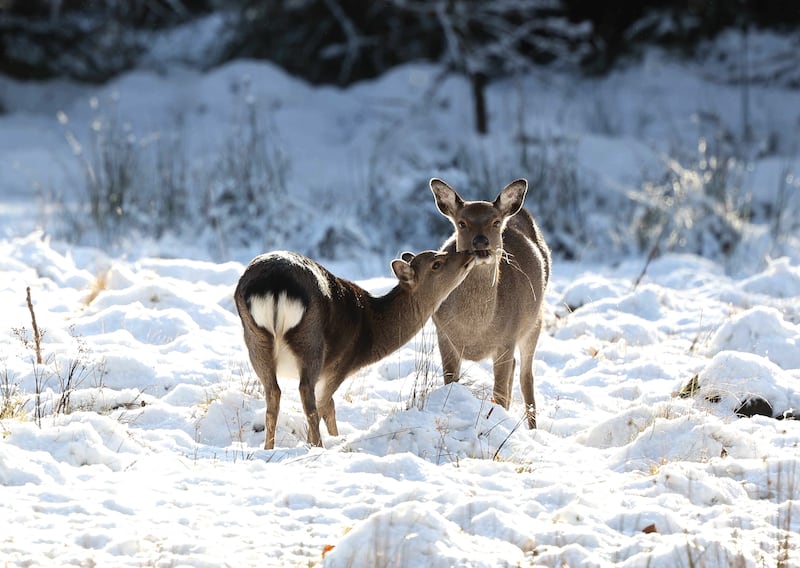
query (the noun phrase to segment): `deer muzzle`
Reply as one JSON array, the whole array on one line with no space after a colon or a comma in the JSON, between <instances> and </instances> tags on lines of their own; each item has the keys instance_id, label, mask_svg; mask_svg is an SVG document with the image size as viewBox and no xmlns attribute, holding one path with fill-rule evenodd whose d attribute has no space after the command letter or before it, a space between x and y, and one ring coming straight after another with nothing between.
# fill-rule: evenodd
<instances>
[{"instance_id":1,"label":"deer muzzle","mask_svg":"<svg viewBox=\"0 0 800 568\"><path fill-rule=\"evenodd\" d=\"M490 248L490 240L484 234L477 234L472 240L472 251L476 258L476 264L487 264L494 261L493 252Z\"/></svg>"}]
</instances>

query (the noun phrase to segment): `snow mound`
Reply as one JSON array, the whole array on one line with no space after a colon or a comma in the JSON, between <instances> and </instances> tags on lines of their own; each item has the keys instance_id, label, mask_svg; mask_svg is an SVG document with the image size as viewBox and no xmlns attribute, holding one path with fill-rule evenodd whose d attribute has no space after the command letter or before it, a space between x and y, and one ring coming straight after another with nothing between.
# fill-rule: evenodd
<instances>
[{"instance_id":1,"label":"snow mound","mask_svg":"<svg viewBox=\"0 0 800 568\"><path fill-rule=\"evenodd\" d=\"M124 425L108 417L89 412L77 412L63 418L60 427L42 432L34 423L20 423L15 425L7 439L6 443L30 450L48 452L52 460L76 467L87 466L103 466L112 471L120 471L132 463L137 455L143 451L141 446L131 439Z\"/></svg>"},{"instance_id":2,"label":"snow mound","mask_svg":"<svg viewBox=\"0 0 800 568\"><path fill-rule=\"evenodd\" d=\"M773 416L782 416L784 412L793 408L800 408L800 392L797 388L797 380L770 360L755 354L736 351L722 351L714 356L711 360L697 375L696 388L691 389L694 397L703 407L722 417L733 417L744 402L757 397L771 404Z\"/></svg>"},{"instance_id":3,"label":"snow mound","mask_svg":"<svg viewBox=\"0 0 800 568\"><path fill-rule=\"evenodd\" d=\"M800 327L785 321L780 311L773 307L760 306L745 311L733 317L722 325L713 336L709 344L709 351L712 355L728 350L752 353L767 358L784 369L796 369L800 367Z\"/></svg>"},{"instance_id":4,"label":"snow mound","mask_svg":"<svg viewBox=\"0 0 800 568\"><path fill-rule=\"evenodd\" d=\"M562 301L569 309L574 311L587 304L598 301L610 298L616 298L624 294L627 290L626 282L614 279L610 279L597 275L584 275L573 282L563 291Z\"/></svg>"},{"instance_id":5,"label":"snow mound","mask_svg":"<svg viewBox=\"0 0 800 568\"><path fill-rule=\"evenodd\" d=\"M428 504L419 502L406 502L374 514L357 524L326 554L323 565L330 568L357 566L409 566L413 565L448 568L459 565L506 566L522 562L525 556L520 549L499 539L470 535L454 522L447 519Z\"/></svg>"},{"instance_id":6,"label":"snow mound","mask_svg":"<svg viewBox=\"0 0 800 568\"><path fill-rule=\"evenodd\" d=\"M767 269L762 272L742 281L741 287L744 291L780 298L792 298L800 296L800 267L792 266L790 258L784 257L779 259L769 261Z\"/></svg>"},{"instance_id":7,"label":"snow mound","mask_svg":"<svg viewBox=\"0 0 800 568\"><path fill-rule=\"evenodd\" d=\"M414 407L391 414L378 421L366 431L358 433L347 442L346 449L380 455L408 452L437 464L453 462L466 458L500 458L510 460L528 460L537 452L537 444L521 418L512 417L506 410L483 397L477 396L460 383L452 383L429 392L422 409Z\"/></svg>"}]
</instances>

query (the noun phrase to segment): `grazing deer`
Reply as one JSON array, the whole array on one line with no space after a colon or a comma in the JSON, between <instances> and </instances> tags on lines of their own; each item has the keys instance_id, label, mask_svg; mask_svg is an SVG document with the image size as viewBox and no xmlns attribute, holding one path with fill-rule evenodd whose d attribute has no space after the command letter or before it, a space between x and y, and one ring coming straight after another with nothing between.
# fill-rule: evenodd
<instances>
[{"instance_id":1,"label":"grazing deer","mask_svg":"<svg viewBox=\"0 0 800 568\"><path fill-rule=\"evenodd\" d=\"M261 255L252 260L238 282L234 298L244 331L244 339L252 365L265 390L266 408L265 449L273 449L281 392L277 380L277 376L299 379L300 398L308 423L308 443L321 447L320 418L324 419L329 435L338 436L333 395L344 379L359 369L387 356L411 340L451 291L461 283L472 268L474 257L471 252L449 253L426 251L418 254L404 253L403 258L392 260L391 267L399 282L392 290L380 297L373 296L352 282L337 277L315 261L295 253L281 251Z\"/></svg>"},{"instance_id":2,"label":"grazing deer","mask_svg":"<svg viewBox=\"0 0 800 568\"><path fill-rule=\"evenodd\" d=\"M475 267L461 285L448 296L433 316L446 384L459 379L462 359L473 361L489 358L493 360L494 382L493 397L495 402L508 409L512 396L512 382L515 366L515 350L520 347L520 386L525 406L528 426L532 429L536 427L536 410L534 394L533 359L542 324L545 289L550 276L550 252L534 219L522 206L527 190L527 180L515 180L502 190L494 201L465 201L444 181L434 178L429 182L438 208L454 224L455 232L442 246L442 251L472 251L475 255Z\"/></svg>"}]
</instances>

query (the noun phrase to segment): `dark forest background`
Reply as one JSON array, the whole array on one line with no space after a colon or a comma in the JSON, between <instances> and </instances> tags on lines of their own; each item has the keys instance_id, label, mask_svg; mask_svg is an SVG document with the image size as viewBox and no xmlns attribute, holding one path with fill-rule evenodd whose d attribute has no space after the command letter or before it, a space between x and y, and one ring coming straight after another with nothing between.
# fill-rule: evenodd
<instances>
[{"instance_id":1,"label":"dark forest background","mask_svg":"<svg viewBox=\"0 0 800 568\"><path fill-rule=\"evenodd\" d=\"M375 76L400 63L423 60L443 62L482 81L517 70L527 64L575 65L587 73L603 73L622 57L636 54L642 46L656 44L691 53L703 41L730 27L788 28L800 24L800 4L795 0L498 0L289 0L285 1L237 0L0 0L0 73L21 79L66 76L90 82L102 82L141 63L156 33L163 33L211 17L222 18L224 32L216 37L217 44L200 56L177 54L209 68L237 58L266 59L311 82L344 85ZM209 46L194 46L199 51Z\"/></svg>"}]
</instances>

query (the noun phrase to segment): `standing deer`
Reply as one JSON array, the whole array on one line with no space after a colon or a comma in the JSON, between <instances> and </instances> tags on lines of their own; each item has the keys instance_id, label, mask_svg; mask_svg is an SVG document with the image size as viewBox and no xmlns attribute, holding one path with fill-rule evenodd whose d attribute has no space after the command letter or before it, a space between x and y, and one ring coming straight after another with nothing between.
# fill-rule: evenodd
<instances>
[{"instance_id":1,"label":"standing deer","mask_svg":"<svg viewBox=\"0 0 800 568\"><path fill-rule=\"evenodd\" d=\"M527 190L527 181L523 179L513 181L501 191L494 201L464 201L453 188L440 179L432 178L430 184L438 209L454 224L455 232L442 246L442 251L471 251L476 255L475 267L464 281L441 305L433 316L446 384L459 379L462 359L473 361L489 358L493 360L494 381L493 396L495 402L508 409L511 400L516 348L520 353L520 384L529 428L536 428L536 408L534 394L533 359L542 324L545 289L550 276L550 252L534 219L522 206Z\"/></svg>"},{"instance_id":2,"label":"standing deer","mask_svg":"<svg viewBox=\"0 0 800 568\"><path fill-rule=\"evenodd\" d=\"M471 252L449 253L426 251L418 254L404 253L402 259L392 260L391 267L399 282L392 290L380 297L373 296L352 282L337 277L312 260L296 253L280 251L261 255L252 260L239 280L234 297L251 363L265 390L266 408L265 449L273 449L281 392L277 380L277 376L299 379L300 398L308 423L308 443L321 447L320 418L324 419L329 435L338 436L333 395L344 379L359 369L390 354L411 340L451 291L461 283L472 268L474 256Z\"/></svg>"}]
</instances>

